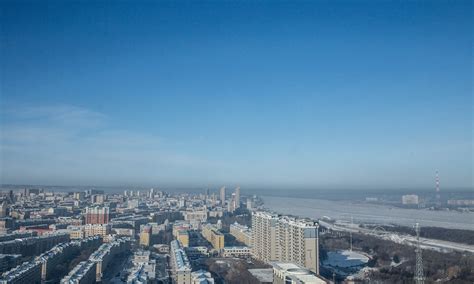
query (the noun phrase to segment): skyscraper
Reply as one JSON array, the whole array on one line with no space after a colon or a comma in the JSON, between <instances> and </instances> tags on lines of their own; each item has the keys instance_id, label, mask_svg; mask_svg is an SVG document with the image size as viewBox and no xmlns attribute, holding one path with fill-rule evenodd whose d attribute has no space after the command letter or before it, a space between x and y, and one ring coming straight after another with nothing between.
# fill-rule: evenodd
<instances>
[{"instance_id":1,"label":"skyscraper","mask_svg":"<svg viewBox=\"0 0 474 284\"><path fill-rule=\"evenodd\" d=\"M226 190L225 186L224 186L220 188L220 196L221 204L224 205L225 205L226 195Z\"/></svg>"},{"instance_id":2,"label":"skyscraper","mask_svg":"<svg viewBox=\"0 0 474 284\"><path fill-rule=\"evenodd\" d=\"M235 190L235 209L240 208L240 187L237 187Z\"/></svg>"},{"instance_id":3,"label":"skyscraper","mask_svg":"<svg viewBox=\"0 0 474 284\"><path fill-rule=\"evenodd\" d=\"M294 262L307 268L317 274L319 274L319 254L318 250L319 244L318 231L319 225L313 221L292 218L287 216L280 216L266 212L254 212L252 215L252 252L255 257L263 261L283 261Z\"/></svg>"}]
</instances>

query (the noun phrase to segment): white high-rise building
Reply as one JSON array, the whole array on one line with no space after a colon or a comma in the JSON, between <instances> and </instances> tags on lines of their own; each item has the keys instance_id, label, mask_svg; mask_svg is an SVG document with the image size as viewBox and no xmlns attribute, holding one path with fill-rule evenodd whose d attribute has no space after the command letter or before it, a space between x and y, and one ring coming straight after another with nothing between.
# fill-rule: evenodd
<instances>
[{"instance_id":1,"label":"white high-rise building","mask_svg":"<svg viewBox=\"0 0 474 284\"><path fill-rule=\"evenodd\" d=\"M240 187L237 187L235 190L235 209L240 208Z\"/></svg>"},{"instance_id":2,"label":"white high-rise building","mask_svg":"<svg viewBox=\"0 0 474 284\"><path fill-rule=\"evenodd\" d=\"M319 245L318 230L319 226L316 222L301 219L297 219L286 216L280 216L271 213L258 211L252 214L252 252L255 258L259 259L266 262L271 261L279 261L294 262L307 268L317 274L319 274Z\"/></svg>"},{"instance_id":3,"label":"white high-rise building","mask_svg":"<svg viewBox=\"0 0 474 284\"><path fill-rule=\"evenodd\" d=\"M226 198L226 190L225 186L224 186L220 188L220 197L221 203L224 207L225 204Z\"/></svg>"}]
</instances>

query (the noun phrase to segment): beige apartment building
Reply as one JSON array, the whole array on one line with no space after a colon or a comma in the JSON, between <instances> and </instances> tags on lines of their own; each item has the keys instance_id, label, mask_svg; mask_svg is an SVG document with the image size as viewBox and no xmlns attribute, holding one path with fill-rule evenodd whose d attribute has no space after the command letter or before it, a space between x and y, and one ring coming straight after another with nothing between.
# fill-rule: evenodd
<instances>
[{"instance_id":1,"label":"beige apartment building","mask_svg":"<svg viewBox=\"0 0 474 284\"><path fill-rule=\"evenodd\" d=\"M274 261L278 261L293 262L303 266L319 275L319 257L318 248L319 244L318 231L319 226L316 222L307 220L293 218L286 216L281 216L271 213L259 211L252 214L252 253L254 257L265 262Z\"/></svg>"}]
</instances>

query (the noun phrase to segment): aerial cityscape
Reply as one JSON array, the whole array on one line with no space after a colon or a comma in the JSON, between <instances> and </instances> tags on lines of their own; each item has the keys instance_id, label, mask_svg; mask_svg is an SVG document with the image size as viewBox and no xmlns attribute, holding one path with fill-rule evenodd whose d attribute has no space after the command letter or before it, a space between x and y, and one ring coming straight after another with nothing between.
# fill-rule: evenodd
<instances>
[{"instance_id":1,"label":"aerial cityscape","mask_svg":"<svg viewBox=\"0 0 474 284\"><path fill-rule=\"evenodd\" d=\"M22 1L0 1L0 284L209 284L474 283L474 165L472 68L473 2L466 0L444 1L128 1Z\"/></svg>"}]
</instances>

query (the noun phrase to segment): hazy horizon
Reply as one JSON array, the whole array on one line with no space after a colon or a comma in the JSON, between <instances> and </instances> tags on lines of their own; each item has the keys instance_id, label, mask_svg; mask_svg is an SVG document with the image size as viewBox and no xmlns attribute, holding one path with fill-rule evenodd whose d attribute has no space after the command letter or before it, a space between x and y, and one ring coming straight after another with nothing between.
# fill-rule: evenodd
<instances>
[{"instance_id":1,"label":"hazy horizon","mask_svg":"<svg viewBox=\"0 0 474 284\"><path fill-rule=\"evenodd\" d=\"M442 191L457 188L474 189L472 70L472 1L345 2L341 1L290 2L240 1L219 2L146 2L2 1L0 61L1 69L0 100L0 184L166 185L202 187L228 184L248 188L379 190L405 188L434 189L437 170Z\"/></svg>"}]
</instances>

